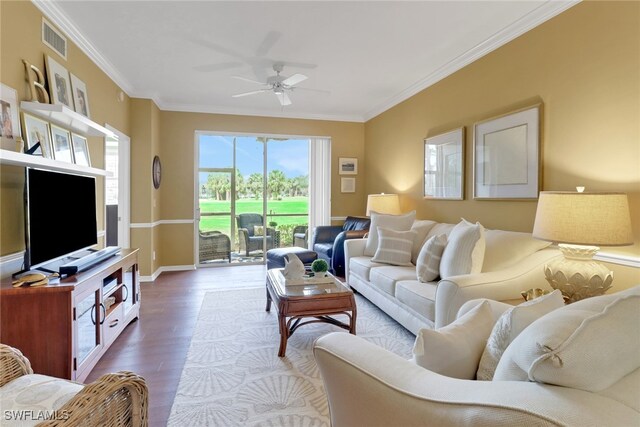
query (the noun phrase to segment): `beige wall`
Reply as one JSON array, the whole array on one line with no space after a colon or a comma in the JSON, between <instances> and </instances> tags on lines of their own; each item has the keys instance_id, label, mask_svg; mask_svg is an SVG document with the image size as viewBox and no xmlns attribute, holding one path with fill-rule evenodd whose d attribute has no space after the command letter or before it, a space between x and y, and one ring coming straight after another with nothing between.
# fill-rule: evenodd
<instances>
[{"instance_id":1,"label":"beige wall","mask_svg":"<svg viewBox=\"0 0 640 427\"><path fill-rule=\"evenodd\" d=\"M382 192L399 192L404 210L417 209L418 217L456 223L460 217L479 222L490 228L532 231L537 201L473 201L473 123L537 103L543 103L542 160L543 190L575 190L576 186L583 185L590 191L621 191L629 194L636 246L616 249L606 248L606 252L619 252L640 257L640 101L640 2L584 2L572 8L366 123L365 128L366 153L365 176L367 193ZM461 126L466 126L466 188L464 201L442 201L426 200L422 198L423 139ZM639 269L612 266L617 276L628 282L640 283Z\"/></svg>"},{"instance_id":2,"label":"beige wall","mask_svg":"<svg viewBox=\"0 0 640 427\"><path fill-rule=\"evenodd\" d=\"M178 219L193 219L194 215L195 172L194 149L195 131L238 132L332 137L332 216L363 215L366 196L363 173L357 175L356 193L344 194L340 192L340 180L337 170L338 157L355 157L364 160L364 124L360 123L258 117L161 111L160 116L160 150L163 168L163 181L159 192L162 200L160 207L160 217L165 220ZM193 264L193 227L189 224L162 224L159 250L162 254L162 265L178 265ZM167 236L177 237L171 239Z\"/></svg>"},{"instance_id":3,"label":"beige wall","mask_svg":"<svg viewBox=\"0 0 640 427\"><path fill-rule=\"evenodd\" d=\"M28 99L30 95L25 80L25 74L22 59L27 60L45 73L44 54L49 55L75 75L86 83L92 120L102 124L108 123L128 135L131 129L129 118L129 100L127 96L121 103L118 98L121 89L108 77L83 53L73 43L69 41L66 61L41 42L41 24L42 14L30 1L0 1L0 82L18 91L18 100ZM24 168L2 166L0 173L0 255L6 255L24 250L23 215L23 196ZM92 165L99 168L104 168L104 139L95 137L88 139ZM98 207L98 230L104 230L104 179L98 178L97 185Z\"/></svg>"}]
</instances>

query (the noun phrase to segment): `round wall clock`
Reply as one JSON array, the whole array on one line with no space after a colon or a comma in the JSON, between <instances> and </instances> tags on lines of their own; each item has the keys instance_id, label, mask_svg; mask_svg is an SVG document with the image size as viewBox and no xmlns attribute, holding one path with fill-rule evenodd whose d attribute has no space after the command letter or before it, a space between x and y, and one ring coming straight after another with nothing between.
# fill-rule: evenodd
<instances>
[{"instance_id":1,"label":"round wall clock","mask_svg":"<svg viewBox=\"0 0 640 427\"><path fill-rule=\"evenodd\" d=\"M160 187L161 179L161 163L159 158L160 157L156 155L153 160L152 170L153 184L155 189L158 189Z\"/></svg>"}]
</instances>

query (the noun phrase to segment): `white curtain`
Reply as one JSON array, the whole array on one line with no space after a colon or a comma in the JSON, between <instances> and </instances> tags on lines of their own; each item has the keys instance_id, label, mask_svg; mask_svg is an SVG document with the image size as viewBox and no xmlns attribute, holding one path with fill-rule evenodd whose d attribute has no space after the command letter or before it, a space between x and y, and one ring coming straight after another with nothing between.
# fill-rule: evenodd
<instances>
[{"instance_id":1,"label":"white curtain","mask_svg":"<svg viewBox=\"0 0 640 427\"><path fill-rule=\"evenodd\" d=\"M312 138L310 141L309 172L310 170L309 189L310 198L309 209L309 243L311 243L311 236L316 226L331 224L331 138Z\"/></svg>"}]
</instances>

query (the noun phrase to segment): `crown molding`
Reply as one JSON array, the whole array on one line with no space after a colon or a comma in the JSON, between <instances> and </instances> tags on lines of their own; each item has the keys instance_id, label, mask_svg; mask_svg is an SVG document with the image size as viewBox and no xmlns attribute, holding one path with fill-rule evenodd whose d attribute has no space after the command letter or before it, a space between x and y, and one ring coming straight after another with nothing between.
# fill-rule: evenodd
<instances>
[{"instance_id":1,"label":"crown molding","mask_svg":"<svg viewBox=\"0 0 640 427\"><path fill-rule=\"evenodd\" d=\"M57 5L54 1L48 0L31 0L34 5L44 14L44 16L65 33L69 40L76 44L80 50L84 53L109 77L130 97L133 92L133 87L127 79L97 50L90 41L83 36L81 32L76 26Z\"/></svg>"},{"instance_id":2,"label":"crown molding","mask_svg":"<svg viewBox=\"0 0 640 427\"><path fill-rule=\"evenodd\" d=\"M365 113L364 120L368 121L420 92L500 47L577 4L582 0L574 0L558 1L550 0L540 6L461 55L450 61L421 80Z\"/></svg>"},{"instance_id":3,"label":"crown molding","mask_svg":"<svg viewBox=\"0 0 640 427\"><path fill-rule=\"evenodd\" d=\"M272 117L272 118L295 119L316 120L329 121L352 122L364 123L364 116L358 115L336 115L303 113L290 113L285 110L274 113L268 110L254 110L238 108L191 104L167 103L154 101L159 108L164 111L188 112L248 116Z\"/></svg>"}]
</instances>

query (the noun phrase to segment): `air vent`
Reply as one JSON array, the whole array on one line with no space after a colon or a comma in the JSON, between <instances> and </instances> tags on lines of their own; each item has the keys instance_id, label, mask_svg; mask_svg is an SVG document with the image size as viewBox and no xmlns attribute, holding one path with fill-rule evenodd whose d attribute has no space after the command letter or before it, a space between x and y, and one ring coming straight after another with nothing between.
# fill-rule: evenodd
<instances>
[{"instance_id":1,"label":"air vent","mask_svg":"<svg viewBox=\"0 0 640 427\"><path fill-rule=\"evenodd\" d=\"M51 24L43 18L42 23L42 40L44 44L52 49L56 52L62 57L66 60L67 58L67 41L66 37Z\"/></svg>"}]
</instances>

